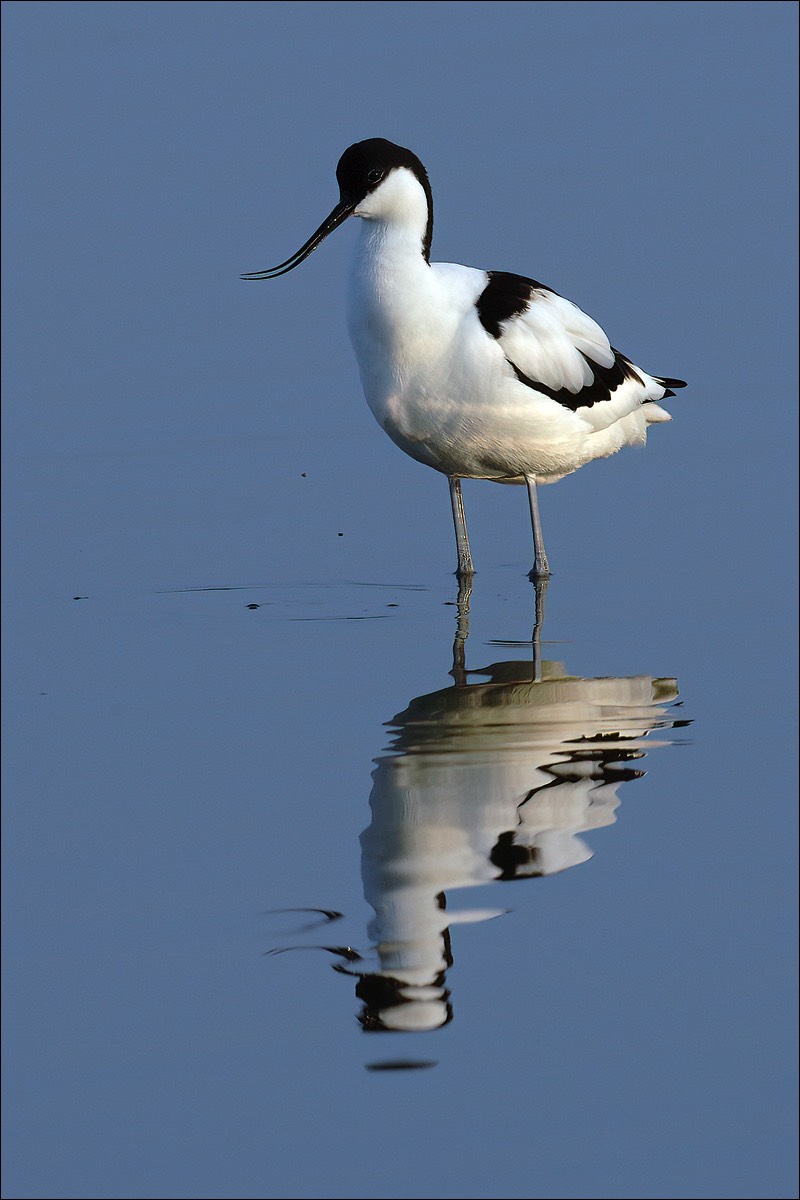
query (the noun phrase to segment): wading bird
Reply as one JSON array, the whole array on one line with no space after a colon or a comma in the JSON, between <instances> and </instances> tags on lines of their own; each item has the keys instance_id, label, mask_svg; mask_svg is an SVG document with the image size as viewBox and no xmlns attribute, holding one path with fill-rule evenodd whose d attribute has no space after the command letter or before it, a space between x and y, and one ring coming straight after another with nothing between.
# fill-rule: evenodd
<instances>
[{"instance_id":1,"label":"wading bird","mask_svg":"<svg viewBox=\"0 0 800 1200\"><path fill-rule=\"evenodd\" d=\"M511 273L430 261L433 220L432 192L426 170L414 153L380 137L350 145L336 167L341 200L307 242L292 257L272 268L243 275L248 281L274 278L293 270L335 229L351 216L362 218L350 280L347 319L367 402L380 425L404 452L448 477L458 553L458 577L474 574L460 485L463 477L527 485L533 533L534 561L530 579L546 579L550 573L539 516L537 485L555 482L593 460L611 455L625 445L644 444L648 425L672 419L658 404L685 382L650 375L612 347L600 326L567 299L533 279Z\"/></svg>"}]
</instances>

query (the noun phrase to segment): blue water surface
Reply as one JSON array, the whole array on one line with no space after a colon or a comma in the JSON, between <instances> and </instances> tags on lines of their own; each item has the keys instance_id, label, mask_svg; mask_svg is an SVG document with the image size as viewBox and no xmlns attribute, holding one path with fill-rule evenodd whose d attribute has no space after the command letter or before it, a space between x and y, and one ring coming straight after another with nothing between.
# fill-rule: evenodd
<instances>
[{"instance_id":1,"label":"blue water surface","mask_svg":"<svg viewBox=\"0 0 800 1200\"><path fill-rule=\"evenodd\" d=\"M4 1197L790 1197L795 1195L796 587L794 531L796 420L793 185L794 5L760 4L84 3L5 4L6 901ZM347 144L370 135L412 146L429 168L437 206L434 257L533 275L580 303L636 362L690 382L646 447L591 465L540 497L553 576L538 645L525 491L465 483L476 575L471 595L458 595L446 481L400 454L364 405L341 311L352 230L341 229L297 272L273 283L241 284L237 274L286 258L336 202L334 165Z\"/></svg>"}]
</instances>

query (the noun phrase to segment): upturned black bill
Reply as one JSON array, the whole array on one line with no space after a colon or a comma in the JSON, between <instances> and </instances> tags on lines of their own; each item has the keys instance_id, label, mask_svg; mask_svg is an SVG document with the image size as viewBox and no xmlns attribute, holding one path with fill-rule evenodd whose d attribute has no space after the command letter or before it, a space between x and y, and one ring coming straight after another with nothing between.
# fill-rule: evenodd
<instances>
[{"instance_id":1,"label":"upturned black bill","mask_svg":"<svg viewBox=\"0 0 800 1200\"><path fill-rule=\"evenodd\" d=\"M274 267L260 271L243 274L239 277L244 280L258 280L275 278L292 270L308 257L324 238L345 221L352 213L355 205L340 202L332 211L307 242L286 261Z\"/></svg>"}]
</instances>

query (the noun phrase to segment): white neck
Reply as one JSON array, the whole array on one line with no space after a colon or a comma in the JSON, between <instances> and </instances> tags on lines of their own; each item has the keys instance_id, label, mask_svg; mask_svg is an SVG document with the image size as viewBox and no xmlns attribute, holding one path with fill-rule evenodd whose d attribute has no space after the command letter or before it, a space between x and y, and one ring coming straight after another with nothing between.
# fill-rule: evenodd
<instances>
[{"instance_id":1,"label":"white neck","mask_svg":"<svg viewBox=\"0 0 800 1200\"><path fill-rule=\"evenodd\" d=\"M378 362L400 364L424 335L426 327L436 320L436 304L434 273L422 255L420 228L385 220L371 219L362 221L355 248L348 290L348 325L367 394L372 390L364 377L364 371L374 372Z\"/></svg>"},{"instance_id":2,"label":"white neck","mask_svg":"<svg viewBox=\"0 0 800 1200\"><path fill-rule=\"evenodd\" d=\"M405 168L393 170L375 191L367 195L355 208L354 215L362 219L366 225L382 227L387 244L400 244L404 238L408 240L409 248L424 257L424 243L428 232L429 212L429 201L424 188L412 171Z\"/></svg>"}]
</instances>

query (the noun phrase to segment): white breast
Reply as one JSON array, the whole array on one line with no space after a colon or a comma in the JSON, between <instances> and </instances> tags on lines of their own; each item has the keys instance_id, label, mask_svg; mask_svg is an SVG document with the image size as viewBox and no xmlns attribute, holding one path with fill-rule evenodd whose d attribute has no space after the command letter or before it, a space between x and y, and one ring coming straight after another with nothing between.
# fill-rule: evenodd
<instances>
[{"instance_id":1,"label":"white breast","mask_svg":"<svg viewBox=\"0 0 800 1200\"><path fill-rule=\"evenodd\" d=\"M531 469L546 478L569 472L586 459L578 448L591 430L585 421L518 382L498 343L482 328L474 305L489 279L485 271L454 264L426 264L416 242L410 247L403 230L365 221L356 250L348 297L348 324L367 401L377 421L398 446L412 457L444 473L476 478L519 479Z\"/></svg>"}]
</instances>

